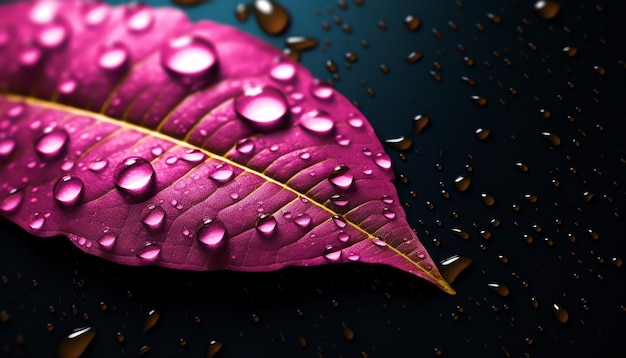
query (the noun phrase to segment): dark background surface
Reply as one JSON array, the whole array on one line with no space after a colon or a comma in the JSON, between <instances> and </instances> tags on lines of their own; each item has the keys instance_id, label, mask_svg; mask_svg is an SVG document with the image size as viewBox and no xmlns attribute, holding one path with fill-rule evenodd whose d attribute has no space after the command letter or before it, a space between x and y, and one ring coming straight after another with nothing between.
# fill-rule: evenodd
<instances>
[{"instance_id":1,"label":"dark background surface","mask_svg":"<svg viewBox=\"0 0 626 358\"><path fill-rule=\"evenodd\" d=\"M625 1L566 1L556 19L544 20L535 12L532 1L463 1L365 1L362 7L349 0L343 10L337 1L282 1L292 16L291 27L280 36L263 35L253 17L240 24L233 15L237 1L213 0L185 9L193 20L206 18L234 25L282 48L286 36L305 35L320 39L320 47L303 53L301 61L320 79L332 80L338 90L359 106L382 140L409 135L414 146L404 153L389 147L397 177L397 187L411 224L436 262L456 254L472 258L473 264L452 284L459 294L453 297L410 275L388 267L354 264L288 269L269 273L184 272L147 267L122 267L82 253L64 238L42 239L30 236L5 219L0 219L0 309L6 322L0 323L0 347L3 356L53 356L58 339L76 327L90 326L98 333L85 355L92 357L136 356L144 344L152 348L145 356L205 356L206 345L213 340L222 342L221 357L283 357L306 356L343 357L469 357L626 356L626 266L619 263L626 258L626 195L625 109L626 92ZM414 116L429 115L432 124L419 135L410 135ZM161 313L156 326L142 334L144 317L153 308ZM402 21L408 14L420 17L422 26L415 32L407 30ZM461 174L473 180L467 192L455 191L454 179ZM569 311L569 321L560 324L553 315L554 302ZM485 285L494 281L511 289L508 297L500 297ZM558 147L542 137L542 131L557 134L562 142ZM421 61L407 64L406 57L412 50L424 53ZM488 140L478 140L473 133L480 127L492 131ZM324 67L329 58L339 66L336 79ZM481 202L481 192L494 196L496 205L489 207ZM345 52L358 54L358 61L346 67ZM344 338L342 323L354 330L354 340ZM471 235L466 241L450 231L457 227ZM470 99L475 95L485 97L487 106L479 106ZM578 53L570 58L561 49L576 46ZM514 165L520 160L530 168L525 173ZM461 75L475 80L474 87L461 81ZM428 72L435 70L442 78L437 83ZM534 204L525 199L525 193L538 196ZM500 16L500 24L488 17L487 12ZM464 64L465 56L474 60L473 68ZM352 26L352 33L343 32L343 23ZM389 66L389 74L379 70L380 64ZM168 1L154 1L155 5L173 5ZM536 298L540 305L533 309L531 297ZM440 192L443 188L451 195L447 200ZM122 344L117 341L118 332L126 338ZM502 223L493 228L492 218Z\"/></svg>"}]
</instances>

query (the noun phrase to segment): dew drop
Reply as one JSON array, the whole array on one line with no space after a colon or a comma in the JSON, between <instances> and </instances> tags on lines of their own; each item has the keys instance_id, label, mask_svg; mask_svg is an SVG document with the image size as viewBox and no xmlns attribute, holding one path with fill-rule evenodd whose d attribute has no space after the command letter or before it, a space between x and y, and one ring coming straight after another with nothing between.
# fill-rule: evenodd
<instances>
[{"instance_id":1,"label":"dew drop","mask_svg":"<svg viewBox=\"0 0 626 358\"><path fill-rule=\"evenodd\" d=\"M410 149L413 143L411 137L406 137L403 136L395 138L387 139L383 142L391 147L398 150L403 151Z\"/></svg>"},{"instance_id":2,"label":"dew drop","mask_svg":"<svg viewBox=\"0 0 626 358\"><path fill-rule=\"evenodd\" d=\"M161 55L162 65L170 72L181 76L192 77L208 76L215 72L217 65L217 55L212 44L206 40L196 36L189 36L185 35L174 39L168 42L162 50Z\"/></svg>"},{"instance_id":3,"label":"dew drop","mask_svg":"<svg viewBox=\"0 0 626 358\"><path fill-rule=\"evenodd\" d=\"M13 105L6 111L6 115L10 118L15 118L19 117L24 114L26 109L26 105L23 103L18 103Z\"/></svg>"},{"instance_id":4,"label":"dew drop","mask_svg":"<svg viewBox=\"0 0 626 358\"><path fill-rule=\"evenodd\" d=\"M326 245L325 251L324 258L330 261L336 262L337 261L341 258L342 252L340 251L331 251L333 250L332 246L328 245L327 247Z\"/></svg>"},{"instance_id":5,"label":"dew drop","mask_svg":"<svg viewBox=\"0 0 626 358\"><path fill-rule=\"evenodd\" d=\"M487 105L487 101L484 97L475 95L473 96L471 96L471 100L475 103L482 107L486 106Z\"/></svg>"},{"instance_id":6,"label":"dew drop","mask_svg":"<svg viewBox=\"0 0 626 358\"><path fill-rule=\"evenodd\" d=\"M467 240L471 237L470 236L468 232L459 228L451 228L451 232L462 239Z\"/></svg>"},{"instance_id":7,"label":"dew drop","mask_svg":"<svg viewBox=\"0 0 626 358\"><path fill-rule=\"evenodd\" d=\"M396 214L388 208L384 208L382 213L384 217L388 219L389 220L393 220L396 218Z\"/></svg>"},{"instance_id":8,"label":"dew drop","mask_svg":"<svg viewBox=\"0 0 626 358\"><path fill-rule=\"evenodd\" d=\"M250 8L247 4L241 3L240 3L236 5L235 10L235 15L236 19L240 22L246 22L250 14Z\"/></svg>"},{"instance_id":9,"label":"dew drop","mask_svg":"<svg viewBox=\"0 0 626 358\"><path fill-rule=\"evenodd\" d=\"M236 98L234 103L235 109L238 115L256 127L263 129L272 129L280 126L286 117L288 110L288 105L287 100L281 91L271 86L263 86L249 89L243 94Z\"/></svg>"},{"instance_id":10,"label":"dew drop","mask_svg":"<svg viewBox=\"0 0 626 358\"><path fill-rule=\"evenodd\" d=\"M285 46L290 49L294 51L305 51L314 48L318 45L318 40L312 37L296 36L292 36L285 39Z\"/></svg>"},{"instance_id":11,"label":"dew drop","mask_svg":"<svg viewBox=\"0 0 626 358\"><path fill-rule=\"evenodd\" d=\"M15 149L16 143L14 139L8 138L2 138L4 139L0 139L0 161L4 161L6 160L11 156Z\"/></svg>"},{"instance_id":12,"label":"dew drop","mask_svg":"<svg viewBox=\"0 0 626 358\"><path fill-rule=\"evenodd\" d=\"M563 324L567 322L569 319L569 312L565 308L561 306L556 303L553 303L552 308L554 317L556 321Z\"/></svg>"},{"instance_id":13,"label":"dew drop","mask_svg":"<svg viewBox=\"0 0 626 358\"><path fill-rule=\"evenodd\" d=\"M335 225L339 228L344 228L348 225L347 224L346 220L342 217L338 215L334 215L333 214L332 219Z\"/></svg>"},{"instance_id":14,"label":"dew drop","mask_svg":"<svg viewBox=\"0 0 626 358\"><path fill-rule=\"evenodd\" d=\"M45 158L52 158L56 157L63 152L69 141L69 137L67 133L64 129L56 128L50 130L45 133L37 140L35 144L35 148L38 154Z\"/></svg>"},{"instance_id":15,"label":"dew drop","mask_svg":"<svg viewBox=\"0 0 626 358\"><path fill-rule=\"evenodd\" d=\"M256 227L257 231L266 236L270 236L274 234L275 231L277 226L277 222L275 218L273 216L269 215L263 215L257 220L256 225Z\"/></svg>"},{"instance_id":16,"label":"dew drop","mask_svg":"<svg viewBox=\"0 0 626 358\"><path fill-rule=\"evenodd\" d=\"M415 135L423 132L430 124L430 119L428 116L422 115L418 115L414 117L413 122L413 134Z\"/></svg>"},{"instance_id":17,"label":"dew drop","mask_svg":"<svg viewBox=\"0 0 626 358\"><path fill-rule=\"evenodd\" d=\"M441 265L440 272L444 279L450 283L454 282L458 275L470 265L473 261L468 257L455 255L451 257L440 262Z\"/></svg>"},{"instance_id":18,"label":"dew drop","mask_svg":"<svg viewBox=\"0 0 626 358\"><path fill-rule=\"evenodd\" d=\"M421 24L421 21L419 17L411 15L409 15L405 17L404 22L406 28L411 31L415 31L418 30Z\"/></svg>"},{"instance_id":19,"label":"dew drop","mask_svg":"<svg viewBox=\"0 0 626 358\"><path fill-rule=\"evenodd\" d=\"M349 204L349 200L342 196L338 194L335 194L330 197L331 202L336 205L340 207L344 207Z\"/></svg>"},{"instance_id":20,"label":"dew drop","mask_svg":"<svg viewBox=\"0 0 626 358\"><path fill-rule=\"evenodd\" d=\"M203 226L198 230L197 236L198 240L204 244L210 246L215 246L221 243L225 239L226 235L226 229L224 225L221 221L208 219L203 221Z\"/></svg>"},{"instance_id":21,"label":"dew drop","mask_svg":"<svg viewBox=\"0 0 626 358\"><path fill-rule=\"evenodd\" d=\"M161 247L158 245L154 243L149 243L137 249L136 255L140 258L147 261L155 261L159 256L161 251Z\"/></svg>"},{"instance_id":22,"label":"dew drop","mask_svg":"<svg viewBox=\"0 0 626 358\"><path fill-rule=\"evenodd\" d=\"M130 61L130 53L124 45L118 43L104 49L103 49L98 59L98 64L100 68L106 71L112 72L116 72L125 69Z\"/></svg>"},{"instance_id":23,"label":"dew drop","mask_svg":"<svg viewBox=\"0 0 626 358\"><path fill-rule=\"evenodd\" d=\"M57 88L60 93L68 95L74 93L78 85L78 83L73 79L71 77L60 82Z\"/></svg>"},{"instance_id":24,"label":"dew drop","mask_svg":"<svg viewBox=\"0 0 626 358\"><path fill-rule=\"evenodd\" d=\"M126 19L126 24L128 29L132 32L139 33L143 32L147 30L153 25L154 21L154 14L153 10L149 7L145 5L138 5L132 4L127 8Z\"/></svg>"},{"instance_id":25,"label":"dew drop","mask_svg":"<svg viewBox=\"0 0 626 358\"><path fill-rule=\"evenodd\" d=\"M461 192L465 191L470 187L471 183L471 179L467 177L462 176L458 176L454 181L454 185L457 190Z\"/></svg>"},{"instance_id":26,"label":"dew drop","mask_svg":"<svg viewBox=\"0 0 626 358\"><path fill-rule=\"evenodd\" d=\"M299 122L301 126L311 132L318 134L324 134L328 133L332 131L334 127L334 122L330 115L326 112L321 110L313 110L302 115Z\"/></svg>"},{"instance_id":27,"label":"dew drop","mask_svg":"<svg viewBox=\"0 0 626 358\"><path fill-rule=\"evenodd\" d=\"M113 233L108 232L104 232L106 233L98 240L99 245L106 249L111 249L115 244L117 240L117 235Z\"/></svg>"},{"instance_id":28,"label":"dew drop","mask_svg":"<svg viewBox=\"0 0 626 358\"><path fill-rule=\"evenodd\" d=\"M21 51L18 55L18 60L20 64L25 67L32 67L37 65L40 61L42 57L42 53L40 49L35 47L27 47Z\"/></svg>"},{"instance_id":29,"label":"dew drop","mask_svg":"<svg viewBox=\"0 0 626 358\"><path fill-rule=\"evenodd\" d=\"M252 7L252 9L258 24L262 31L270 35L277 35L286 30L290 22L290 16L287 10L282 5L275 1L269 0L254 0Z\"/></svg>"},{"instance_id":30,"label":"dew drop","mask_svg":"<svg viewBox=\"0 0 626 358\"><path fill-rule=\"evenodd\" d=\"M244 139L239 140L236 145L236 149L239 153L244 154L251 154L255 147L254 140L248 138L244 138Z\"/></svg>"},{"instance_id":31,"label":"dew drop","mask_svg":"<svg viewBox=\"0 0 626 358\"><path fill-rule=\"evenodd\" d=\"M349 145L351 141L346 137L340 134L335 136L335 140L337 144L344 147Z\"/></svg>"},{"instance_id":32,"label":"dew drop","mask_svg":"<svg viewBox=\"0 0 626 358\"><path fill-rule=\"evenodd\" d=\"M160 312L154 309L149 311L144 319L144 321L142 329L142 333L145 333L155 326L158 322L160 317Z\"/></svg>"},{"instance_id":33,"label":"dew drop","mask_svg":"<svg viewBox=\"0 0 626 358\"><path fill-rule=\"evenodd\" d=\"M299 226L299 227L304 228L308 227L311 223L312 219L310 215L306 213L301 213L296 216L294 220L294 223Z\"/></svg>"},{"instance_id":34,"label":"dew drop","mask_svg":"<svg viewBox=\"0 0 626 358\"><path fill-rule=\"evenodd\" d=\"M498 295L502 297L507 297L510 293L510 291L508 287L504 285L497 283L488 283L487 286L488 288Z\"/></svg>"},{"instance_id":35,"label":"dew drop","mask_svg":"<svg viewBox=\"0 0 626 358\"><path fill-rule=\"evenodd\" d=\"M36 3L36 5L32 7L31 11L29 14L29 19L35 24L39 25L43 25L47 24L51 22L56 18L60 5L57 1L41 1Z\"/></svg>"},{"instance_id":36,"label":"dew drop","mask_svg":"<svg viewBox=\"0 0 626 358\"><path fill-rule=\"evenodd\" d=\"M534 7L540 17L546 20L550 20L556 17L560 11L561 5L557 1L551 0L542 0L535 2Z\"/></svg>"},{"instance_id":37,"label":"dew drop","mask_svg":"<svg viewBox=\"0 0 626 358\"><path fill-rule=\"evenodd\" d=\"M381 247L387 246L387 244L381 239L377 237L373 238L372 240L374 244L375 245Z\"/></svg>"},{"instance_id":38,"label":"dew drop","mask_svg":"<svg viewBox=\"0 0 626 358\"><path fill-rule=\"evenodd\" d=\"M155 184L155 172L150 162L140 157L130 157L119 163L114 172L115 184L118 188L128 194L135 196L142 196L146 194L152 189Z\"/></svg>"},{"instance_id":39,"label":"dew drop","mask_svg":"<svg viewBox=\"0 0 626 358\"><path fill-rule=\"evenodd\" d=\"M11 213L17 210L21 204L23 199L24 195L23 191L17 190L12 190L7 197L4 198L0 204L0 211L5 214Z\"/></svg>"},{"instance_id":40,"label":"dew drop","mask_svg":"<svg viewBox=\"0 0 626 358\"><path fill-rule=\"evenodd\" d=\"M350 169L346 165L342 165L334 168L333 173L329 176L328 180L336 187L344 190L348 189L353 185L354 181L354 177Z\"/></svg>"},{"instance_id":41,"label":"dew drop","mask_svg":"<svg viewBox=\"0 0 626 358\"><path fill-rule=\"evenodd\" d=\"M279 82L288 82L292 81L295 77L296 73L296 68L292 63L286 62L282 62L274 65L270 71L270 77L275 80Z\"/></svg>"},{"instance_id":42,"label":"dew drop","mask_svg":"<svg viewBox=\"0 0 626 358\"><path fill-rule=\"evenodd\" d=\"M88 8L85 14L85 22L87 26L92 27L96 27L102 25L109 17L110 13L110 9L107 5L103 4L94 4Z\"/></svg>"},{"instance_id":43,"label":"dew drop","mask_svg":"<svg viewBox=\"0 0 626 358\"><path fill-rule=\"evenodd\" d=\"M348 234L344 232L340 232L337 236L338 240L342 242L347 242L350 238L349 234Z\"/></svg>"},{"instance_id":44,"label":"dew drop","mask_svg":"<svg viewBox=\"0 0 626 358\"><path fill-rule=\"evenodd\" d=\"M181 157L181 159L190 163L195 163L193 164L199 163L205 160L206 159L206 155L201 151L196 149L189 149L185 151L185 152Z\"/></svg>"},{"instance_id":45,"label":"dew drop","mask_svg":"<svg viewBox=\"0 0 626 358\"><path fill-rule=\"evenodd\" d=\"M210 174L209 177L217 182L222 184L227 182L231 180L234 176L234 169L230 164L226 163L219 163Z\"/></svg>"},{"instance_id":46,"label":"dew drop","mask_svg":"<svg viewBox=\"0 0 626 358\"><path fill-rule=\"evenodd\" d=\"M205 357L208 358L214 358L221 350L223 345L221 342L212 340L214 341L210 341L208 345L207 345Z\"/></svg>"},{"instance_id":47,"label":"dew drop","mask_svg":"<svg viewBox=\"0 0 626 358\"><path fill-rule=\"evenodd\" d=\"M299 155L300 159L305 160L307 160L311 158L311 154L307 152L304 152Z\"/></svg>"},{"instance_id":48,"label":"dew drop","mask_svg":"<svg viewBox=\"0 0 626 358\"><path fill-rule=\"evenodd\" d=\"M319 100L326 101L331 100L334 96L334 92L335 92L333 88L324 84L318 84L313 84L310 89L310 91L313 97Z\"/></svg>"},{"instance_id":49,"label":"dew drop","mask_svg":"<svg viewBox=\"0 0 626 358\"><path fill-rule=\"evenodd\" d=\"M84 191L84 185L83 181L79 178L75 176L69 175L65 175L58 180L55 185L53 189L53 195L55 200L59 203L66 206L71 206L77 203L80 199Z\"/></svg>"},{"instance_id":50,"label":"dew drop","mask_svg":"<svg viewBox=\"0 0 626 358\"><path fill-rule=\"evenodd\" d=\"M385 153L378 153L375 157L374 162L380 167L384 169L390 169L391 167L391 158Z\"/></svg>"},{"instance_id":51,"label":"dew drop","mask_svg":"<svg viewBox=\"0 0 626 358\"><path fill-rule=\"evenodd\" d=\"M149 205L147 214L144 216L143 221L144 226L150 230L158 230L163 227L166 217L166 211L161 206Z\"/></svg>"},{"instance_id":52,"label":"dew drop","mask_svg":"<svg viewBox=\"0 0 626 358\"><path fill-rule=\"evenodd\" d=\"M81 356L85 351L96 335L96 331L90 327L81 327L74 330L60 339L57 344L56 349L57 356L61 358L76 358Z\"/></svg>"}]
</instances>

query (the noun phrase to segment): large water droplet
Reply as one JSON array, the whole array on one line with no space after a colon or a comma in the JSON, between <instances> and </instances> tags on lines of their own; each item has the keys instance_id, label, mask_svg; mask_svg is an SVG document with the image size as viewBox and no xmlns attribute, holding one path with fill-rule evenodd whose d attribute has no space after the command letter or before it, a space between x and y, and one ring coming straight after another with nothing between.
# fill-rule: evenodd
<instances>
[{"instance_id":1,"label":"large water droplet","mask_svg":"<svg viewBox=\"0 0 626 358\"><path fill-rule=\"evenodd\" d=\"M454 282L458 275L470 265L473 261L468 257L455 255L440 262L441 265L440 272L443 278L450 283Z\"/></svg>"},{"instance_id":2,"label":"large water droplet","mask_svg":"<svg viewBox=\"0 0 626 358\"><path fill-rule=\"evenodd\" d=\"M210 178L220 183L225 183L229 181L233 178L234 174L234 169L230 164L226 163L221 163L217 165L209 175Z\"/></svg>"},{"instance_id":3,"label":"large water droplet","mask_svg":"<svg viewBox=\"0 0 626 358\"><path fill-rule=\"evenodd\" d=\"M140 258L147 261L154 261L159 257L161 250L161 248L158 244L154 243L149 243L145 245L136 250L136 255Z\"/></svg>"},{"instance_id":4,"label":"large water droplet","mask_svg":"<svg viewBox=\"0 0 626 358\"><path fill-rule=\"evenodd\" d=\"M149 6L140 4L132 4L127 8L126 17L127 15L126 22L127 28L132 32L138 33L143 32L147 30L153 25L154 21L154 12Z\"/></svg>"},{"instance_id":5,"label":"large water droplet","mask_svg":"<svg viewBox=\"0 0 626 358\"><path fill-rule=\"evenodd\" d=\"M385 153L378 153L375 157L374 162L380 167L384 169L390 169L391 167L391 158Z\"/></svg>"},{"instance_id":6,"label":"large water droplet","mask_svg":"<svg viewBox=\"0 0 626 358\"><path fill-rule=\"evenodd\" d=\"M321 110L314 110L304 114L300 119L300 125L304 128L314 133L320 134L324 134L328 133L332 131L334 127L334 122L330 115L326 112Z\"/></svg>"},{"instance_id":7,"label":"large water droplet","mask_svg":"<svg viewBox=\"0 0 626 358\"><path fill-rule=\"evenodd\" d=\"M56 351L58 358L79 358L85 351L96 335L96 333L94 329L90 327L83 327L75 329L70 333L62 337L57 344Z\"/></svg>"},{"instance_id":8,"label":"large water droplet","mask_svg":"<svg viewBox=\"0 0 626 358\"><path fill-rule=\"evenodd\" d=\"M290 22L290 16L286 9L280 4L275 1L269 0L254 0L252 8L258 24L262 31L271 35L277 35L286 30Z\"/></svg>"},{"instance_id":9,"label":"large water droplet","mask_svg":"<svg viewBox=\"0 0 626 358\"><path fill-rule=\"evenodd\" d=\"M458 176L454 181L454 185L457 190L461 192L465 191L470 187L471 183L471 179L467 177L462 176Z\"/></svg>"},{"instance_id":10,"label":"large water droplet","mask_svg":"<svg viewBox=\"0 0 626 358\"><path fill-rule=\"evenodd\" d=\"M95 3L88 6L86 10L84 19L87 26L92 27L96 27L103 24L109 17L110 12L110 8L105 4L101 4Z\"/></svg>"},{"instance_id":11,"label":"large water droplet","mask_svg":"<svg viewBox=\"0 0 626 358\"><path fill-rule=\"evenodd\" d=\"M272 67L270 71L270 77L275 80L281 82L288 82L292 81L295 77L296 73L296 69L295 65L289 62L279 62Z\"/></svg>"},{"instance_id":12,"label":"large water droplet","mask_svg":"<svg viewBox=\"0 0 626 358\"><path fill-rule=\"evenodd\" d=\"M84 185L83 181L79 178L71 175L65 175L57 181L54 187L53 191L53 195L56 201L61 204L67 206L71 206L77 203L83 193L84 189Z\"/></svg>"},{"instance_id":13,"label":"large water droplet","mask_svg":"<svg viewBox=\"0 0 626 358\"><path fill-rule=\"evenodd\" d=\"M109 232L105 232L103 236L98 240L99 245L104 248L107 249L111 249L115 244L117 240L117 235L113 233Z\"/></svg>"},{"instance_id":14,"label":"large water droplet","mask_svg":"<svg viewBox=\"0 0 626 358\"><path fill-rule=\"evenodd\" d=\"M224 225L221 221L208 219L203 221L203 225L199 230L197 234L197 239L204 244L210 246L215 246L221 243L225 239L226 235L226 229Z\"/></svg>"},{"instance_id":15,"label":"large water droplet","mask_svg":"<svg viewBox=\"0 0 626 358\"><path fill-rule=\"evenodd\" d=\"M206 76L212 74L216 70L218 61L216 53L211 43L204 39L194 36L182 36L168 42L163 49L161 55L162 64L168 70L174 73L182 76L193 77Z\"/></svg>"},{"instance_id":16,"label":"large water droplet","mask_svg":"<svg viewBox=\"0 0 626 358\"><path fill-rule=\"evenodd\" d=\"M328 179L332 184L338 188L346 190L350 188L354 182L354 177L350 169L346 165L342 165L334 168L333 172Z\"/></svg>"},{"instance_id":17,"label":"large water droplet","mask_svg":"<svg viewBox=\"0 0 626 358\"><path fill-rule=\"evenodd\" d=\"M552 19L556 17L560 11L561 5L559 2L552 0L547 0L545 1L541 0L534 3L534 7L540 17L544 19L548 20Z\"/></svg>"},{"instance_id":18,"label":"large water droplet","mask_svg":"<svg viewBox=\"0 0 626 358\"><path fill-rule=\"evenodd\" d=\"M166 211L161 206L149 205L147 214L143 217L143 223L145 227L151 230L157 230L163 227L166 217Z\"/></svg>"},{"instance_id":19,"label":"large water droplet","mask_svg":"<svg viewBox=\"0 0 626 358\"><path fill-rule=\"evenodd\" d=\"M14 151L15 149L16 143L14 139L8 138L2 138L4 139L0 139L0 161L4 161L10 157Z\"/></svg>"},{"instance_id":20,"label":"large water droplet","mask_svg":"<svg viewBox=\"0 0 626 358\"><path fill-rule=\"evenodd\" d=\"M63 23L54 23L45 26L37 33L36 40L38 45L44 48L51 49L59 47L68 41L70 29Z\"/></svg>"},{"instance_id":21,"label":"large water droplet","mask_svg":"<svg viewBox=\"0 0 626 358\"><path fill-rule=\"evenodd\" d=\"M39 154L45 158L52 158L57 156L62 153L66 146L69 140L69 137L67 133L64 129L55 128L48 131L41 136L36 142L35 146L36 150Z\"/></svg>"},{"instance_id":22,"label":"large water droplet","mask_svg":"<svg viewBox=\"0 0 626 358\"><path fill-rule=\"evenodd\" d=\"M305 213L301 213L296 216L294 220L294 223L300 227L305 228L309 226L312 220L311 216L309 214Z\"/></svg>"},{"instance_id":23,"label":"large water droplet","mask_svg":"<svg viewBox=\"0 0 626 358\"><path fill-rule=\"evenodd\" d=\"M277 226L277 222L275 218L273 216L269 215L263 215L257 220L256 225L256 229L262 234L267 236L271 236L275 231Z\"/></svg>"},{"instance_id":24,"label":"large water droplet","mask_svg":"<svg viewBox=\"0 0 626 358\"><path fill-rule=\"evenodd\" d=\"M553 303L552 308L554 316L555 319L560 323L566 323L569 319L569 314L567 310L563 307L557 304L558 303Z\"/></svg>"},{"instance_id":25,"label":"large water droplet","mask_svg":"<svg viewBox=\"0 0 626 358\"><path fill-rule=\"evenodd\" d=\"M43 25L47 24L51 22L56 18L59 8L61 4L57 1L40 1L35 4L32 8L29 14L29 19L35 24L39 25Z\"/></svg>"},{"instance_id":26,"label":"large water droplet","mask_svg":"<svg viewBox=\"0 0 626 358\"><path fill-rule=\"evenodd\" d=\"M181 157L181 159L190 163L195 163L193 164L199 163L205 160L206 156L202 151L195 149L190 149L185 151L185 152Z\"/></svg>"},{"instance_id":27,"label":"large water droplet","mask_svg":"<svg viewBox=\"0 0 626 358\"><path fill-rule=\"evenodd\" d=\"M98 59L98 63L100 67L104 70L112 72L123 71L121 70L125 69L130 62L130 53L124 45L120 43L116 43L107 48L103 49Z\"/></svg>"},{"instance_id":28,"label":"large water droplet","mask_svg":"<svg viewBox=\"0 0 626 358\"><path fill-rule=\"evenodd\" d=\"M140 157L129 157L123 161L116 167L114 175L116 186L123 191L133 196L143 196L152 190L155 184L155 172L150 162Z\"/></svg>"},{"instance_id":29,"label":"large water droplet","mask_svg":"<svg viewBox=\"0 0 626 358\"><path fill-rule=\"evenodd\" d=\"M24 195L23 191L19 190L12 190L7 197L4 198L0 204L0 211L5 214L11 213L17 210L21 204L23 199Z\"/></svg>"},{"instance_id":30,"label":"large water droplet","mask_svg":"<svg viewBox=\"0 0 626 358\"><path fill-rule=\"evenodd\" d=\"M265 129L272 129L282 125L288 111L288 105L287 100L281 91L271 86L263 86L246 90L245 93L236 98L234 104L237 114L258 128Z\"/></svg>"}]
</instances>

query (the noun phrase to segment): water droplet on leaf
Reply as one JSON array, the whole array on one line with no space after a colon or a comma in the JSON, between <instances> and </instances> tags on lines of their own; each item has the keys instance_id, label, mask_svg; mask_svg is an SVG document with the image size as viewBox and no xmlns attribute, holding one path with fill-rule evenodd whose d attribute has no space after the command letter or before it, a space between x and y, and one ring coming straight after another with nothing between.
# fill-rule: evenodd
<instances>
[{"instance_id":1,"label":"water droplet on leaf","mask_svg":"<svg viewBox=\"0 0 626 358\"><path fill-rule=\"evenodd\" d=\"M349 168L345 165L341 165L334 168L333 173L329 176L329 180L335 187L346 190L350 188L354 182L354 177Z\"/></svg>"},{"instance_id":2,"label":"water droplet on leaf","mask_svg":"<svg viewBox=\"0 0 626 358\"><path fill-rule=\"evenodd\" d=\"M234 176L234 169L230 164L226 163L221 163L216 166L210 174L209 177L217 182L222 184L227 182L231 180Z\"/></svg>"},{"instance_id":3,"label":"water droplet on leaf","mask_svg":"<svg viewBox=\"0 0 626 358\"><path fill-rule=\"evenodd\" d=\"M257 220L256 225L256 229L262 234L266 236L270 236L274 234L275 231L277 226L277 222L275 218L273 216L269 215L263 215Z\"/></svg>"},{"instance_id":4,"label":"water droplet on leaf","mask_svg":"<svg viewBox=\"0 0 626 358\"><path fill-rule=\"evenodd\" d=\"M147 214L144 216L143 223L145 227L151 230L156 230L160 229L163 225L165 221L166 217L166 211L161 206L149 205Z\"/></svg>"},{"instance_id":5,"label":"water droplet on leaf","mask_svg":"<svg viewBox=\"0 0 626 358\"><path fill-rule=\"evenodd\" d=\"M124 192L133 196L143 196L152 190L155 184L155 172L150 162L140 157L129 157L123 161L116 167L114 175L115 181L115 185Z\"/></svg>"},{"instance_id":6,"label":"water droplet on leaf","mask_svg":"<svg viewBox=\"0 0 626 358\"><path fill-rule=\"evenodd\" d=\"M206 245L211 246L215 246L219 244L223 241L226 236L226 229L224 225L221 221L208 219L203 222L203 225L198 232L197 235L198 240Z\"/></svg>"},{"instance_id":7,"label":"water droplet on leaf","mask_svg":"<svg viewBox=\"0 0 626 358\"><path fill-rule=\"evenodd\" d=\"M245 93L236 98L234 104L236 112L244 119L254 126L261 129L273 129L282 125L289 108L287 100L281 91L271 86L265 86L261 87L257 87L246 90Z\"/></svg>"},{"instance_id":8,"label":"water droplet on leaf","mask_svg":"<svg viewBox=\"0 0 626 358\"><path fill-rule=\"evenodd\" d=\"M328 133L332 131L334 127L334 122L330 115L327 112L319 110L314 110L304 114L300 119L300 125L311 132L319 134L324 134Z\"/></svg>"},{"instance_id":9,"label":"water droplet on leaf","mask_svg":"<svg viewBox=\"0 0 626 358\"><path fill-rule=\"evenodd\" d=\"M147 261L155 261L159 256L161 251L161 247L155 243L149 243L137 249L136 255L140 258Z\"/></svg>"},{"instance_id":10,"label":"water droplet on leaf","mask_svg":"<svg viewBox=\"0 0 626 358\"><path fill-rule=\"evenodd\" d=\"M161 55L162 65L169 71L175 74L186 77L193 77L208 76L215 72L217 65L217 56L212 44L202 38L195 36L181 36L168 42L162 50Z\"/></svg>"},{"instance_id":11,"label":"water droplet on leaf","mask_svg":"<svg viewBox=\"0 0 626 358\"><path fill-rule=\"evenodd\" d=\"M64 150L66 146L69 141L69 137L67 133L64 129L59 128L55 128L50 130L45 133L36 141L35 148L38 154L45 158L53 158L58 156Z\"/></svg>"},{"instance_id":12,"label":"water droplet on leaf","mask_svg":"<svg viewBox=\"0 0 626 358\"><path fill-rule=\"evenodd\" d=\"M84 185L83 181L79 178L71 175L66 175L59 179L55 185L53 191L53 195L56 201L61 204L67 206L71 206L77 203L83 193L84 189Z\"/></svg>"}]
</instances>

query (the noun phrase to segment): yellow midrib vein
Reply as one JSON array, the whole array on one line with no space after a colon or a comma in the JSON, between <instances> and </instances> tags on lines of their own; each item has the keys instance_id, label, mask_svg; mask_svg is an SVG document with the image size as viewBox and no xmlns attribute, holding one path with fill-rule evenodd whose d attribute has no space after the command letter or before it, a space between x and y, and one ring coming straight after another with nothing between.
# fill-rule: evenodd
<instances>
[{"instance_id":1,"label":"yellow midrib vein","mask_svg":"<svg viewBox=\"0 0 626 358\"><path fill-rule=\"evenodd\" d=\"M102 114L54 102L47 101L27 96L18 95L9 93L1 93L5 98L14 102L25 102L34 106L58 110L84 116L90 117L103 122L112 124L147 135L148 136L168 141L178 146L198 150L210 157L224 162L243 171L257 175L267 182L277 185L283 189L291 192L300 197L304 197L310 203L331 214L331 217L338 214L321 203L313 199L308 197L287 185L272 178L263 173L257 172L243 165L229 159L187 142L166 135L161 132L156 131L128 122L115 119ZM439 278L434 276L417 262L412 259L388 243L384 246L387 247L395 253L420 269L424 273L442 286L449 292L455 292L447 283ZM358 225L346 219L347 224L353 227L362 233L370 240L374 240L376 237L365 230Z\"/></svg>"}]
</instances>

